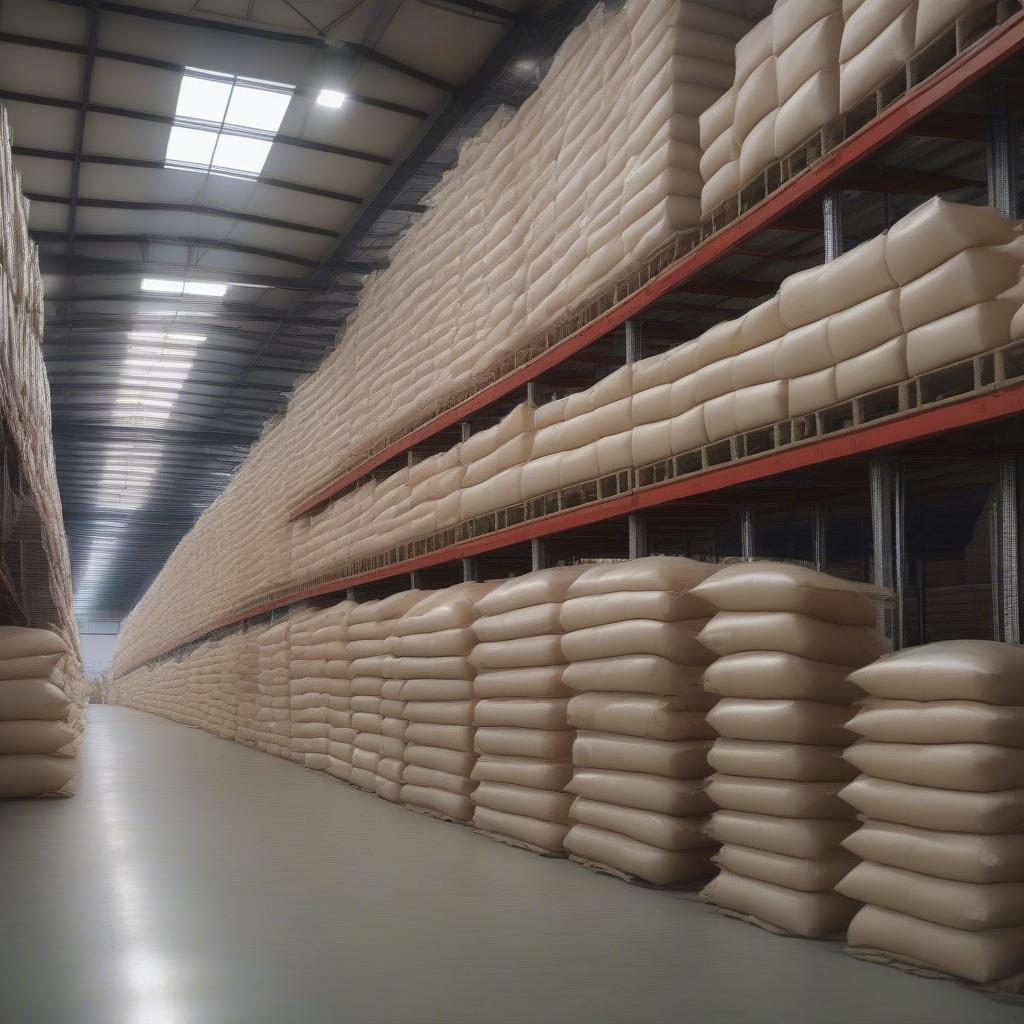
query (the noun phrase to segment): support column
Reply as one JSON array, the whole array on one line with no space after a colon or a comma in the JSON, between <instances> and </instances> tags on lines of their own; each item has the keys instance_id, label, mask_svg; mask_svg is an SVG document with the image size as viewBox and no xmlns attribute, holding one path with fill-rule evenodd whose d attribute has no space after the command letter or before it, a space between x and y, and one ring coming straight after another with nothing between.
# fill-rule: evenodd
<instances>
[{"instance_id":1,"label":"support column","mask_svg":"<svg viewBox=\"0 0 1024 1024\"><path fill-rule=\"evenodd\" d=\"M872 582L891 591L894 597L893 605L880 612L879 627L893 643L895 649L901 649L905 645L904 626L904 575L905 555L904 488L903 475L899 463L893 459L877 458L870 461L870 483L872 546Z\"/></svg>"},{"instance_id":2,"label":"support column","mask_svg":"<svg viewBox=\"0 0 1024 1024\"><path fill-rule=\"evenodd\" d=\"M988 121L987 152L989 203L1011 220L1018 219L1018 180L1016 123L1013 118L1006 85L1000 82L993 87L992 97Z\"/></svg>"},{"instance_id":3,"label":"support column","mask_svg":"<svg viewBox=\"0 0 1024 1024\"><path fill-rule=\"evenodd\" d=\"M478 559L474 558L461 558L463 582L475 582L479 581L479 564Z\"/></svg>"},{"instance_id":4,"label":"support column","mask_svg":"<svg viewBox=\"0 0 1024 1024\"><path fill-rule=\"evenodd\" d=\"M816 504L813 508L813 518L812 522L813 536L813 557L815 570L825 571L828 563L827 554L827 511L821 504Z\"/></svg>"},{"instance_id":5,"label":"support column","mask_svg":"<svg viewBox=\"0 0 1024 1024\"><path fill-rule=\"evenodd\" d=\"M539 385L534 381L529 381L526 386L526 403L535 407L540 404L539 397Z\"/></svg>"},{"instance_id":6,"label":"support column","mask_svg":"<svg viewBox=\"0 0 1024 1024\"><path fill-rule=\"evenodd\" d=\"M994 639L1018 645L1021 641L1020 614L1020 544L1018 532L1019 516L1019 472L1017 460L1014 456L1001 456L996 463L996 488L993 512L992 551L992 580L994 617L993 626Z\"/></svg>"},{"instance_id":7,"label":"support column","mask_svg":"<svg viewBox=\"0 0 1024 1024\"><path fill-rule=\"evenodd\" d=\"M822 198L824 249L824 257L826 262L830 262L842 255L844 248L843 223L843 195L842 190L837 189L825 193Z\"/></svg>"},{"instance_id":8,"label":"support column","mask_svg":"<svg viewBox=\"0 0 1024 1024\"><path fill-rule=\"evenodd\" d=\"M755 535L753 517L751 509L745 507L741 512L740 532L741 554L742 559L748 561L754 559L755 545Z\"/></svg>"},{"instance_id":9,"label":"support column","mask_svg":"<svg viewBox=\"0 0 1024 1024\"><path fill-rule=\"evenodd\" d=\"M643 325L641 321L629 320L625 324L625 360L627 364L632 364L643 358Z\"/></svg>"},{"instance_id":10,"label":"support column","mask_svg":"<svg viewBox=\"0 0 1024 1024\"><path fill-rule=\"evenodd\" d=\"M421 579L420 572L413 570L408 575L410 589L419 589L421 585Z\"/></svg>"},{"instance_id":11,"label":"support column","mask_svg":"<svg viewBox=\"0 0 1024 1024\"><path fill-rule=\"evenodd\" d=\"M648 545L647 524L638 514L629 514L628 519L628 535L629 559L645 558L649 554Z\"/></svg>"},{"instance_id":12,"label":"support column","mask_svg":"<svg viewBox=\"0 0 1024 1024\"><path fill-rule=\"evenodd\" d=\"M542 538L536 538L531 541L531 565L532 571L538 571L548 567L548 555L546 541Z\"/></svg>"},{"instance_id":13,"label":"support column","mask_svg":"<svg viewBox=\"0 0 1024 1024\"><path fill-rule=\"evenodd\" d=\"M355 601L357 600L355 588L347 588L345 596L346 600Z\"/></svg>"},{"instance_id":14,"label":"support column","mask_svg":"<svg viewBox=\"0 0 1024 1024\"><path fill-rule=\"evenodd\" d=\"M463 443L471 437L471 424L467 421L460 422L461 440Z\"/></svg>"}]
</instances>

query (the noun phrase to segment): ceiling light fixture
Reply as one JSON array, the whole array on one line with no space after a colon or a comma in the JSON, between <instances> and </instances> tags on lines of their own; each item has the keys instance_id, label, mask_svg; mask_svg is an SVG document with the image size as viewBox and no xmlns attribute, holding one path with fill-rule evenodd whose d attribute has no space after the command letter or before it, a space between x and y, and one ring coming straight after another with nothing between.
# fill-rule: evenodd
<instances>
[{"instance_id":1,"label":"ceiling light fixture","mask_svg":"<svg viewBox=\"0 0 1024 1024\"><path fill-rule=\"evenodd\" d=\"M226 293L228 287L226 283L212 282L188 281L173 279L143 278L141 284L141 290L148 292L157 292L165 294L223 297Z\"/></svg>"},{"instance_id":2,"label":"ceiling light fixture","mask_svg":"<svg viewBox=\"0 0 1024 1024\"><path fill-rule=\"evenodd\" d=\"M337 109L343 106L347 99L347 95L343 92L325 88L320 90L316 100L318 105L332 109Z\"/></svg>"}]
</instances>

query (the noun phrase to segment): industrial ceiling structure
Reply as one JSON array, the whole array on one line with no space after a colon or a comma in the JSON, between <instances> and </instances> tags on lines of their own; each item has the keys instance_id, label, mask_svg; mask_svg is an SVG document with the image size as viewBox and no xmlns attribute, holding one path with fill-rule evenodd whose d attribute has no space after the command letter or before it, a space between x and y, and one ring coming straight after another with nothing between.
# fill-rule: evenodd
<instances>
[{"instance_id":1,"label":"industrial ceiling structure","mask_svg":"<svg viewBox=\"0 0 1024 1024\"><path fill-rule=\"evenodd\" d=\"M55 448L80 619L119 619L135 603L177 542L225 484L269 419L283 411L290 389L330 351L367 273L385 265L391 247L424 208L421 202L457 158L458 148L502 103L517 107L536 86L555 50L595 0L536 3L508 0L0 0L0 101L8 111L46 286L46 360L52 388Z\"/></svg>"}]
</instances>

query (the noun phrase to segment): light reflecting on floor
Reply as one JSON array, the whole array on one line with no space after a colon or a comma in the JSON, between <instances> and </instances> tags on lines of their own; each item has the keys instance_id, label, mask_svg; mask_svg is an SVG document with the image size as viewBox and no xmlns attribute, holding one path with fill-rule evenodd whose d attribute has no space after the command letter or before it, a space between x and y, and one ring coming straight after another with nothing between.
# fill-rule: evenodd
<instances>
[{"instance_id":1,"label":"light reflecting on floor","mask_svg":"<svg viewBox=\"0 0 1024 1024\"><path fill-rule=\"evenodd\" d=\"M81 790L72 800L0 802L0 1024L528 1024L825 1024L1001 1024L1021 1020L1021 1009L995 1003L954 984L921 979L844 957L839 944L782 939L724 917L678 893L655 892L592 874L570 863L526 854L388 803L290 763L149 715L102 706L91 709Z\"/></svg>"}]
</instances>

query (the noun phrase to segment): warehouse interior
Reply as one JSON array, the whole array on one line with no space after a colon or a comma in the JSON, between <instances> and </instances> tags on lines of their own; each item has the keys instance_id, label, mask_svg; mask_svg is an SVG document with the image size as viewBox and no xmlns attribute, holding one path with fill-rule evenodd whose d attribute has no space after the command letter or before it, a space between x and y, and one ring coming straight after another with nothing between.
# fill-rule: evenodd
<instances>
[{"instance_id":1,"label":"warehouse interior","mask_svg":"<svg viewBox=\"0 0 1024 1024\"><path fill-rule=\"evenodd\" d=\"M0 875L0 1019L6 1024L201 1024L230 1021L505 1022L819 1021L951 1024L1016 1020L1024 1002L1024 682L1020 513L1024 483L1023 8L1008 0L0 0Z\"/></svg>"}]
</instances>

